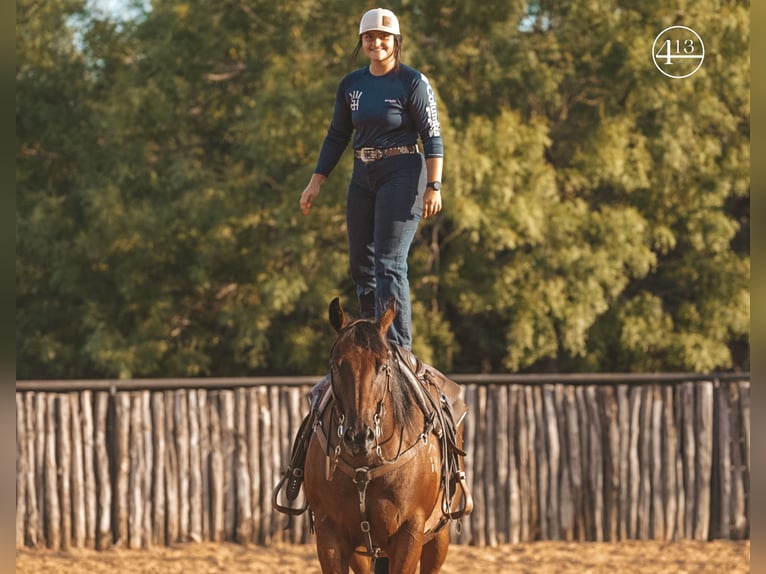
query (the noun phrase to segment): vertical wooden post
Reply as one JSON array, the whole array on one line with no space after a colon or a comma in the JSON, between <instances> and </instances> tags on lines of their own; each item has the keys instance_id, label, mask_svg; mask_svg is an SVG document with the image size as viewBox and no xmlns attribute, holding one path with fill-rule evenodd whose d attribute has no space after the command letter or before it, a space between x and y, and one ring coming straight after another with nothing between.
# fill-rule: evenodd
<instances>
[{"instance_id":1,"label":"vertical wooden post","mask_svg":"<svg viewBox=\"0 0 766 574\"><path fill-rule=\"evenodd\" d=\"M34 415L36 432L35 437L35 474L36 496L38 503L38 541L50 547L50 541L47 529L47 519L50 513L46 497L47 491L47 464L46 457L48 436L46 428L47 418L47 398L45 393L39 392L34 396Z\"/></svg>"},{"instance_id":2,"label":"vertical wooden post","mask_svg":"<svg viewBox=\"0 0 766 574\"><path fill-rule=\"evenodd\" d=\"M129 421L130 425L128 454L129 458L128 491L128 533L127 546L132 549L141 548L143 536L144 513L143 488L145 468L143 437L141 420L142 408L139 392L132 393L126 393L130 401Z\"/></svg>"},{"instance_id":3,"label":"vertical wooden post","mask_svg":"<svg viewBox=\"0 0 766 574\"><path fill-rule=\"evenodd\" d=\"M57 430L55 413L56 395L51 393L46 396L45 415L45 453L46 517L45 523L48 547L54 549L61 549L61 515L59 503L58 478L59 463L56 452L56 440Z\"/></svg>"},{"instance_id":4,"label":"vertical wooden post","mask_svg":"<svg viewBox=\"0 0 766 574\"><path fill-rule=\"evenodd\" d=\"M200 435L199 412L198 391L191 388L188 392L189 453L189 488L190 510L190 539L194 542L202 542L202 483L200 445Z\"/></svg>"},{"instance_id":5,"label":"vertical wooden post","mask_svg":"<svg viewBox=\"0 0 766 574\"><path fill-rule=\"evenodd\" d=\"M540 539L541 531L539 525L539 516L538 475L536 450L537 436L538 428L537 430L534 402L533 390L530 386L525 388L525 413L528 432L527 435L528 443L524 446L529 452L528 460L529 482L528 481L530 507L529 512L529 536L528 540L532 541Z\"/></svg>"},{"instance_id":6,"label":"vertical wooden post","mask_svg":"<svg viewBox=\"0 0 766 574\"><path fill-rule=\"evenodd\" d=\"M539 512L538 517L539 537L543 540L550 538L549 519L550 495L549 489L550 471L546 440L546 424L543 412L543 403L542 388L535 386L532 390L533 403L536 431L536 438L533 452L537 463L537 485Z\"/></svg>"},{"instance_id":7,"label":"vertical wooden post","mask_svg":"<svg viewBox=\"0 0 766 574\"><path fill-rule=\"evenodd\" d=\"M179 487L177 445L175 431L175 394L172 390L163 392L164 400L165 439L164 444L165 453L164 474L166 509L166 528L168 545L180 542Z\"/></svg>"},{"instance_id":8,"label":"vertical wooden post","mask_svg":"<svg viewBox=\"0 0 766 574\"><path fill-rule=\"evenodd\" d=\"M273 478L271 460L271 444L273 441L272 433L271 410L269 406L267 389L264 387L257 388L258 407L260 412L260 457L262 473L262 483L264 491L269 490L274 483ZM271 518L271 512L264 505L261 510L260 523L260 542L267 545L271 543L272 539ZM267 498L264 493L263 500Z\"/></svg>"},{"instance_id":9,"label":"vertical wooden post","mask_svg":"<svg viewBox=\"0 0 766 574\"><path fill-rule=\"evenodd\" d=\"M82 419L83 458L84 476L85 508L86 526L85 547L94 548L96 544L98 507L97 498L97 483L95 471L95 457L96 453L93 414L93 395L91 391L86 390L81 393L80 400L80 408Z\"/></svg>"},{"instance_id":10,"label":"vertical wooden post","mask_svg":"<svg viewBox=\"0 0 766 574\"><path fill-rule=\"evenodd\" d=\"M593 516L594 516L595 541L604 541L604 487L603 454L601 438L602 432L598 395L594 385L588 385L585 390L586 401L588 416L589 440L589 454L590 490L594 506Z\"/></svg>"},{"instance_id":11,"label":"vertical wooden post","mask_svg":"<svg viewBox=\"0 0 766 574\"><path fill-rule=\"evenodd\" d=\"M154 451L151 404L151 394L147 389L139 392L141 411L141 431L143 435L144 450L143 454L144 464L144 471L142 485L143 518L141 548L151 548L153 537L153 511L152 486L154 463Z\"/></svg>"},{"instance_id":12,"label":"vertical wooden post","mask_svg":"<svg viewBox=\"0 0 766 574\"><path fill-rule=\"evenodd\" d=\"M697 418L696 428L697 432L697 455L695 459L697 480L696 489L697 496L695 502L697 509L697 518L694 535L694 539L707 541L710 533L710 514L712 470L714 439L713 430L715 389L712 382L698 383Z\"/></svg>"},{"instance_id":13,"label":"vertical wooden post","mask_svg":"<svg viewBox=\"0 0 766 574\"><path fill-rule=\"evenodd\" d=\"M69 401L67 394L62 394L57 397L59 416L59 420L57 428L56 446L59 458L59 498L61 509L61 533L60 540L62 549L67 550L71 547L72 517L71 482L71 453Z\"/></svg>"},{"instance_id":14,"label":"vertical wooden post","mask_svg":"<svg viewBox=\"0 0 766 574\"><path fill-rule=\"evenodd\" d=\"M628 386L620 383L617 387L617 418L619 422L619 463L615 470L619 484L619 509L618 513L619 519L618 540L625 540L629 539L630 501L629 479L630 449L630 404Z\"/></svg>"},{"instance_id":15,"label":"vertical wooden post","mask_svg":"<svg viewBox=\"0 0 766 574\"><path fill-rule=\"evenodd\" d=\"M697 475L696 453L697 449L697 429L696 421L698 417L695 396L695 387L693 383L683 383L681 389L683 404L683 420L684 430L683 441L684 463L685 505L684 536L691 539L695 537L698 507L698 495L697 486L699 482Z\"/></svg>"},{"instance_id":16,"label":"vertical wooden post","mask_svg":"<svg viewBox=\"0 0 766 574\"><path fill-rule=\"evenodd\" d=\"M154 448L154 464L152 469L153 491L152 505L153 509L152 532L152 543L159 545L166 545L172 542L167 538L166 511L166 470L165 466L167 458L166 443L165 408L164 393L155 391L151 396L152 408L152 432Z\"/></svg>"},{"instance_id":17,"label":"vertical wooden post","mask_svg":"<svg viewBox=\"0 0 766 574\"><path fill-rule=\"evenodd\" d=\"M30 392L24 394L25 421L25 437L27 452L27 461L26 474L24 478L26 485L27 501L26 508L28 517L26 523L26 543L35 548L44 539L40 517L40 511L42 500L40 496L41 492L40 488L43 481L35 477L42 476L42 469L38 467L39 462L38 451L38 436L44 436L44 427L38 427L35 410L35 393Z\"/></svg>"},{"instance_id":18,"label":"vertical wooden post","mask_svg":"<svg viewBox=\"0 0 766 574\"><path fill-rule=\"evenodd\" d=\"M211 470L211 540L218 543L224 539L224 470L221 437L221 430L219 410L220 393L209 394L208 407L210 430Z\"/></svg>"},{"instance_id":19,"label":"vertical wooden post","mask_svg":"<svg viewBox=\"0 0 766 574\"><path fill-rule=\"evenodd\" d=\"M287 399L286 403L288 408L290 426L289 431L285 433L286 447L283 467L286 468L291 452L291 439L297 434L304 417L302 410L301 391L299 388L291 388L286 390L287 394ZM290 542L295 543L306 543L305 515L301 515L293 518L290 522ZM254 478L249 471L249 459L247 467L249 478L248 484L251 485ZM241 431L247 436L247 427ZM248 451L254 447L251 442ZM252 500L249 495L248 500Z\"/></svg>"},{"instance_id":20,"label":"vertical wooden post","mask_svg":"<svg viewBox=\"0 0 766 574\"><path fill-rule=\"evenodd\" d=\"M620 463L622 455L620 448L620 435L618 409L618 405L614 387L608 386L602 386L597 394L603 403L601 411L602 419L601 429L605 436L602 441L604 452L604 463L605 475L604 479L605 495L605 538L611 542L616 542L619 538Z\"/></svg>"},{"instance_id":21,"label":"vertical wooden post","mask_svg":"<svg viewBox=\"0 0 766 574\"><path fill-rule=\"evenodd\" d=\"M578 428L577 427L581 467L580 479L581 483L582 503L580 507L580 514L584 535L584 540L595 540L595 497L592 491L591 474L592 456L590 448L590 418L584 386L576 386L575 391L575 400Z\"/></svg>"},{"instance_id":22,"label":"vertical wooden post","mask_svg":"<svg viewBox=\"0 0 766 574\"><path fill-rule=\"evenodd\" d=\"M730 536L734 539L742 539L746 536L747 524L745 496L745 488L744 463L742 453L743 442L742 437L742 423L740 419L740 393L739 386L735 383L727 383L726 388L729 398L731 420L730 427L730 446L732 477L731 520Z\"/></svg>"},{"instance_id":23,"label":"vertical wooden post","mask_svg":"<svg viewBox=\"0 0 766 574\"><path fill-rule=\"evenodd\" d=\"M507 431L509 436L507 445L508 459L507 464L509 469L508 484L509 482L508 499L510 508L509 521L509 537L507 541L514 544L520 543L522 518L520 495L520 484L521 470L516 455L517 432L518 426L518 412L520 397L518 385L509 385L508 394L507 422L508 420Z\"/></svg>"},{"instance_id":24,"label":"vertical wooden post","mask_svg":"<svg viewBox=\"0 0 766 574\"><path fill-rule=\"evenodd\" d=\"M564 388L564 406L566 414L566 421L567 441L569 452L569 474L571 482L572 501L574 520L573 524L574 528L573 540L582 541L586 539L586 523L584 515L585 498L583 477L584 473L583 452L580 428L581 415L578 410L576 392L574 386L570 385Z\"/></svg>"},{"instance_id":25,"label":"vertical wooden post","mask_svg":"<svg viewBox=\"0 0 766 574\"><path fill-rule=\"evenodd\" d=\"M665 530L663 506L663 489L662 479L663 463L662 448L663 444L662 429L663 398L657 387L653 386L651 390L652 394L651 435L651 497L652 501L650 539L665 540Z\"/></svg>"},{"instance_id":26,"label":"vertical wooden post","mask_svg":"<svg viewBox=\"0 0 766 574\"><path fill-rule=\"evenodd\" d=\"M274 486L281 468L281 451L283 447L281 443L281 413L279 395L279 388L276 386L270 386L268 390L269 402L272 413L272 427L271 431L272 435L272 441L270 453L270 465L272 469L272 478L268 485L271 490ZM272 538L279 542L283 542L283 531L281 523L281 518L277 512L272 511L269 513L271 519L270 524L271 534Z\"/></svg>"},{"instance_id":27,"label":"vertical wooden post","mask_svg":"<svg viewBox=\"0 0 766 574\"><path fill-rule=\"evenodd\" d=\"M108 392L101 391L96 394L96 415L95 419L96 425L95 438L96 460L96 472L98 484L98 521L96 537L96 545L98 549L109 549L112 545L112 536L111 532L112 518L112 490L110 472L110 461L107 443L107 421L109 417L109 402L110 396Z\"/></svg>"},{"instance_id":28,"label":"vertical wooden post","mask_svg":"<svg viewBox=\"0 0 766 574\"><path fill-rule=\"evenodd\" d=\"M475 440L472 446L475 452L474 454L475 472L483 473L485 469L485 451L484 446L486 438L486 386L477 386L475 390L476 404L476 413L474 418L475 428ZM487 506L485 500L486 493L484 489L484 484L480 483L473 493L475 505L474 512L475 520L472 526L472 544L482 546L486 544L486 520Z\"/></svg>"},{"instance_id":29,"label":"vertical wooden post","mask_svg":"<svg viewBox=\"0 0 766 574\"><path fill-rule=\"evenodd\" d=\"M175 425L178 471L178 517L179 531L178 536L180 541L187 542L190 538L190 510L189 487L190 480L189 443L189 414L186 389L176 390L174 399L175 405Z\"/></svg>"},{"instance_id":30,"label":"vertical wooden post","mask_svg":"<svg viewBox=\"0 0 766 574\"><path fill-rule=\"evenodd\" d=\"M251 496L253 523L253 528L251 536L252 542L262 543L262 533L261 529L262 517L265 511L261 498L261 469L259 451L261 442L260 433L260 412L256 388L249 388L247 392L248 414L248 440L250 445L248 462L251 479Z\"/></svg>"},{"instance_id":31,"label":"vertical wooden post","mask_svg":"<svg viewBox=\"0 0 766 574\"><path fill-rule=\"evenodd\" d=\"M718 537L729 540L731 534L730 530L732 523L731 508L733 497L733 489L731 455L731 412L726 384L717 384L716 389L718 413L718 435L717 440L719 447L719 463L718 467L720 488L719 495L719 510L720 516Z\"/></svg>"},{"instance_id":32,"label":"vertical wooden post","mask_svg":"<svg viewBox=\"0 0 766 574\"><path fill-rule=\"evenodd\" d=\"M545 418L547 455L549 473L548 488L549 495L548 516L548 537L552 540L561 540L561 523L559 489L561 448L559 440L559 424L557 420L554 396L556 392L556 387L552 385L544 385L541 391L542 403L541 408Z\"/></svg>"},{"instance_id":33,"label":"vertical wooden post","mask_svg":"<svg viewBox=\"0 0 766 574\"><path fill-rule=\"evenodd\" d=\"M677 484L676 466L678 443L676 421L674 415L674 393L672 387L668 386L663 389L664 415L663 429L664 441L663 466L664 504L664 511L665 533L664 540L671 541L676 539L677 497Z\"/></svg>"},{"instance_id":34,"label":"vertical wooden post","mask_svg":"<svg viewBox=\"0 0 766 574\"><path fill-rule=\"evenodd\" d=\"M234 411L234 396L232 391L225 390L220 393L221 409L221 446L223 454L223 478L224 500L224 540L229 541L234 541L236 528L236 499L235 462Z\"/></svg>"},{"instance_id":35,"label":"vertical wooden post","mask_svg":"<svg viewBox=\"0 0 766 574\"><path fill-rule=\"evenodd\" d=\"M637 386L630 388L630 419L629 472L630 482L629 493L630 507L628 527L628 538L633 539L639 538L639 502L641 491L641 473L639 449L640 437L640 417L642 402L642 389Z\"/></svg>"},{"instance_id":36,"label":"vertical wooden post","mask_svg":"<svg viewBox=\"0 0 766 574\"><path fill-rule=\"evenodd\" d=\"M76 393L71 393L66 396L69 401L70 417L71 447L72 451L71 482L73 525L73 547L80 548L85 546L86 534L85 483L84 452L82 437L82 423L79 406L80 395Z\"/></svg>"},{"instance_id":37,"label":"vertical wooden post","mask_svg":"<svg viewBox=\"0 0 766 574\"><path fill-rule=\"evenodd\" d=\"M128 497L130 472L130 396L128 392L118 392L115 397L116 429L116 452L117 470L116 489L117 493L116 502L116 515L117 539L115 543L116 547L126 547L128 543L129 531L128 523L129 517Z\"/></svg>"},{"instance_id":38,"label":"vertical wooden post","mask_svg":"<svg viewBox=\"0 0 766 574\"><path fill-rule=\"evenodd\" d=\"M509 459L508 406L508 388L500 385L494 387L492 404L495 420L494 424L496 440L496 456L497 462L495 475L496 489L496 541L502 544L509 542L510 527L509 518L513 511L510 501Z\"/></svg>"},{"instance_id":39,"label":"vertical wooden post","mask_svg":"<svg viewBox=\"0 0 766 574\"><path fill-rule=\"evenodd\" d=\"M26 419L22 393L15 392L16 414L16 495L15 548L18 549L25 547L25 526L27 514L27 494L26 490L27 484L26 480L28 463L28 457L26 437Z\"/></svg>"},{"instance_id":40,"label":"vertical wooden post","mask_svg":"<svg viewBox=\"0 0 766 574\"><path fill-rule=\"evenodd\" d=\"M641 484L639 492L639 540L648 540L651 536L651 516L652 500L651 495L652 473L652 417L654 406L654 398L652 386L646 386L643 390L644 399L641 426L644 431L641 435L640 459L641 465Z\"/></svg>"},{"instance_id":41,"label":"vertical wooden post","mask_svg":"<svg viewBox=\"0 0 766 574\"><path fill-rule=\"evenodd\" d=\"M687 513L686 504L686 472L684 456L685 424L685 408L684 404L685 398L684 384L676 387L674 392L675 402L675 417L677 428L677 450L675 458L676 472L676 498L677 502L676 531L675 539L683 539L687 537L686 524L686 517Z\"/></svg>"},{"instance_id":42,"label":"vertical wooden post","mask_svg":"<svg viewBox=\"0 0 766 574\"><path fill-rule=\"evenodd\" d=\"M495 454L486 447L494 443L492 437L495 431L494 406L491 398L494 390L493 386L483 386L483 392L484 428L482 446L484 454L483 476L495 476ZM485 524L483 529L485 533L485 545L492 547L497 546L496 518L497 504L496 487L484 481L485 502L487 509L485 516Z\"/></svg>"},{"instance_id":43,"label":"vertical wooden post","mask_svg":"<svg viewBox=\"0 0 766 574\"><path fill-rule=\"evenodd\" d=\"M203 540L207 541L211 540L211 514L210 510L211 502L211 486L212 480L210 470L211 455L210 440L210 432L208 398L208 392L201 388L197 393L199 421L199 441L201 482L202 490L201 494L202 526L201 536Z\"/></svg>"},{"instance_id":44,"label":"vertical wooden post","mask_svg":"<svg viewBox=\"0 0 766 574\"><path fill-rule=\"evenodd\" d=\"M249 544L252 532L252 512L250 481L248 462L247 428L247 397L245 389L236 389L235 402L235 413L236 420L235 435L236 439L235 448L236 485L237 495L236 538L239 543Z\"/></svg>"}]
</instances>

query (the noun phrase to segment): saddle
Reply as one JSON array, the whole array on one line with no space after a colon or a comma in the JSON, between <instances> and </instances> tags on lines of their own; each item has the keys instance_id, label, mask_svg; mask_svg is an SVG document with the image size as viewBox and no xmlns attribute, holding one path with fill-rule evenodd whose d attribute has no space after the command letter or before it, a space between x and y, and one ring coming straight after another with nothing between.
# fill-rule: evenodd
<instances>
[{"instance_id":1,"label":"saddle","mask_svg":"<svg viewBox=\"0 0 766 574\"><path fill-rule=\"evenodd\" d=\"M406 348L395 345L397 358L407 369L403 371L407 375L407 379L413 387L413 392L418 393L422 386L433 385L438 391L444 404L450 408L456 426L459 426L468 411L468 407L464 400L464 388L447 377L435 368L424 363Z\"/></svg>"}]
</instances>

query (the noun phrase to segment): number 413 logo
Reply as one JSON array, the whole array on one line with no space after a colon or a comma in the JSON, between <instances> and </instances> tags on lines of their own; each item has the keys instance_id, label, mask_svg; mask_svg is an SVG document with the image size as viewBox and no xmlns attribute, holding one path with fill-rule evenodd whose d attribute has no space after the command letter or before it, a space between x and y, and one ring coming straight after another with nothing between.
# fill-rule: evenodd
<instances>
[{"instance_id":1,"label":"number 413 logo","mask_svg":"<svg viewBox=\"0 0 766 574\"><path fill-rule=\"evenodd\" d=\"M688 77L695 73L701 66L704 59L704 44L700 36L693 29L683 26L672 26L662 31L655 39L652 48L652 58L655 65L660 72L669 77L678 79Z\"/></svg>"}]
</instances>

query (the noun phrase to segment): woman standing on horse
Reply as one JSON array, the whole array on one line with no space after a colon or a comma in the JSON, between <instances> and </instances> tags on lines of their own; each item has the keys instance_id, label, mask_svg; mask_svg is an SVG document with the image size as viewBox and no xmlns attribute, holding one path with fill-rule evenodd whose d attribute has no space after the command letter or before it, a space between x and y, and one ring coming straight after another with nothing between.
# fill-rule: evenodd
<instances>
[{"instance_id":1,"label":"woman standing on horse","mask_svg":"<svg viewBox=\"0 0 766 574\"><path fill-rule=\"evenodd\" d=\"M420 72L400 62L402 39L398 19L390 10L378 8L365 13L360 21L359 38L353 58L363 49L370 61L369 65L349 73L341 81L338 88L333 116L313 174L300 199L301 209L306 216L320 193L320 188L340 159L352 136L355 161L347 199L347 223L351 277L355 283L362 318L379 318L391 298L396 301L397 315L388 333L389 339L407 349L412 348L411 315L407 257L420 220L434 215L442 209L441 188L443 149L435 97L428 79ZM418 138L422 141L423 153L417 147Z\"/></svg>"}]
</instances>

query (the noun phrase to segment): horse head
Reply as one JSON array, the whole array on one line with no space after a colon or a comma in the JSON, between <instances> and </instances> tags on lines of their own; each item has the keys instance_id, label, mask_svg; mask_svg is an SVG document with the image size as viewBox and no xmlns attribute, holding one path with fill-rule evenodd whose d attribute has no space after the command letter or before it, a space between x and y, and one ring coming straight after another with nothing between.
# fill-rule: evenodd
<instances>
[{"instance_id":1,"label":"horse head","mask_svg":"<svg viewBox=\"0 0 766 574\"><path fill-rule=\"evenodd\" d=\"M345 446L351 454L369 456L377 445L385 412L386 398L391 389L393 351L386 338L386 334L396 314L395 301L391 301L382 315L376 320L364 319L349 322L337 297L331 302L329 310L330 322L338 334L330 354L330 370L333 390L339 414L339 432Z\"/></svg>"}]
</instances>

